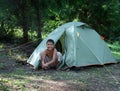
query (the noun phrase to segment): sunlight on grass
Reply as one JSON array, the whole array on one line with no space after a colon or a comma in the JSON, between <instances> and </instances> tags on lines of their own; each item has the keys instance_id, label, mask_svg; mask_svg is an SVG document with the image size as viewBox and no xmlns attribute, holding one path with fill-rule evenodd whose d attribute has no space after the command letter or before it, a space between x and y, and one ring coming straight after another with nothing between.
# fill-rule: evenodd
<instances>
[{"instance_id":1,"label":"sunlight on grass","mask_svg":"<svg viewBox=\"0 0 120 91\"><path fill-rule=\"evenodd\" d=\"M86 85L88 84L88 81L81 78L79 78L78 77L77 82L80 82Z\"/></svg>"},{"instance_id":2,"label":"sunlight on grass","mask_svg":"<svg viewBox=\"0 0 120 91\"><path fill-rule=\"evenodd\" d=\"M52 79L62 79L60 80L69 79L73 79L73 77L74 77L78 74L71 72L55 72L57 73L53 74L54 78Z\"/></svg>"},{"instance_id":3,"label":"sunlight on grass","mask_svg":"<svg viewBox=\"0 0 120 91\"><path fill-rule=\"evenodd\" d=\"M25 53L22 53L18 51L19 52L13 53L12 52L12 56L11 54L12 58L13 58L17 60L22 60L23 61L27 60L27 57Z\"/></svg>"},{"instance_id":4,"label":"sunlight on grass","mask_svg":"<svg viewBox=\"0 0 120 91\"><path fill-rule=\"evenodd\" d=\"M21 28L17 28L16 30L15 28L14 35L14 36L18 38L22 37L23 33Z\"/></svg>"},{"instance_id":5,"label":"sunlight on grass","mask_svg":"<svg viewBox=\"0 0 120 91\"><path fill-rule=\"evenodd\" d=\"M112 53L115 57L116 58L120 59L120 52L116 52L115 50L115 52L113 51Z\"/></svg>"},{"instance_id":6,"label":"sunlight on grass","mask_svg":"<svg viewBox=\"0 0 120 91\"><path fill-rule=\"evenodd\" d=\"M0 78L0 91L9 91L8 88L9 87L5 84L8 83L8 80L7 80Z\"/></svg>"},{"instance_id":7,"label":"sunlight on grass","mask_svg":"<svg viewBox=\"0 0 120 91\"><path fill-rule=\"evenodd\" d=\"M120 59L120 44L118 42L114 42L113 44L108 43L109 48L111 49L112 53L115 57L115 58Z\"/></svg>"},{"instance_id":8,"label":"sunlight on grass","mask_svg":"<svg viewBox=\"0 0 120 91\"><path fill-rule=\"evenodd\" d=\"M18 91L18 89L21 91L29 91L29 88L25 88L25 84L30 83L29 79L25 78L27 76L21 75L18 74L18 72L16 73L15 71L15 73L7 74L1 74L0 77L0 91L13 91L14 88L14 91ZM19 75L17 75L15 74L17 74Z\"/></svg>"},{"instance_id":9,"label":"sunlight on grass","mask_svg":"<svg viewBox=\"0 0 120 91\"><path fill-rule=\"evenodd\" d=\"M4 45L2 44L0 44L0 49L2 49Z\"/></svg>"},{"instance_id":10,"label":"sunlight on grass","mask_svg":"<svg viewBox=\"0 0 120 91\"><path fill-rule=\"evenodd\" d=\"M92 67L89 69L82 69L78 72L68 71L56 71L52 70L46 71L43 70L37 71L34 72L27 68L27 65L25 65L15 64L16 67L12 70L9 73L8 71L0 74L0 91L34 91L38 91L39 88L40 90L41 91L46 91L46 88L51 90L52 91L58 91L59 88L59 91L67 91L65 90L71 87L74 88L74 85L78 86L76 87L80 86L81 91L91 91L89 90L83 90L89 85L91 85L90 81L96 81L94 82L100 81L101 83L105 83L114 85L115 83L115 81L110 79L112 78L107 76L110 74L106 74L106 71L102 68ZM108 45L110 48L113 54L116 58L120 58L120 44L114 43L112 44L108 43ZM13 59L20 60L24 60L22 59L26 58L26 54L22 53L17 50L12 52L14 52L15 53L11 55L16 58ZM0 64L0 69L2 69L5 71L8 69L3 69L4 68L5 68L4 64ZM115 67L117 68L117 66L109 67L108 69L111 70ZM95 83L92 82L92 87ZM118 75L119 71L116 71ZM63 88L61 87L65 87L66 89ZM43 90L40 89L42 88ZM119 70L119 67L118 68Z\"/></svg>"}]
</instances>

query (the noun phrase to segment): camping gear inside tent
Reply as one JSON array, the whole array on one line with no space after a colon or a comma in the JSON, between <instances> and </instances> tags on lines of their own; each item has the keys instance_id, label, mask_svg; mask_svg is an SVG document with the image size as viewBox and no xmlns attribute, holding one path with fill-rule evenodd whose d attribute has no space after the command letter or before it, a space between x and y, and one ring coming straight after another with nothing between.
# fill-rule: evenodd
<instances>
[{"instance_id":1,"label":"camping gear inside tent","mask_svg":"<svg viewBox=\"0 0 120 91\"><path fill-rule=\"evenodd\" d=\"M75 66L78 67L92 65L101 65L109 63L115 63L117 62L110 51L110 50L104 41L105 40L102 40L99 34L88 25L84 23L80 22L69 22L71 23L67 23L57 28L46 37L38 46L34 51L27 61L29 63L34 66L34 70L35 69L40 65L41 58L40 53L46 49L46 42L48 39L52 39L57 43L58 39L61 44L62 51L63 55L63 59L62 64L66 64L69 67Z\"/></svg>"}]
</instances>

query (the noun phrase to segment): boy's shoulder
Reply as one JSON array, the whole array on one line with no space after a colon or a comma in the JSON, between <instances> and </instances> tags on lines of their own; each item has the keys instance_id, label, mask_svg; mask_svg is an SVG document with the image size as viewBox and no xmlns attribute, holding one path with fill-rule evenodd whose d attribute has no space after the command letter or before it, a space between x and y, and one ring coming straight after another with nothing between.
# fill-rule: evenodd
<instances>
[{"instance_id":1,"label":"boy's shoulder","mask_svg":"<svg viewBox=\"0 0 120 91\"><path fill-rule=\"evenodd\" d=\"M45 50L41 52L45 54L47 53L47 49L45 49Z\"/></svg>"}]
</instances>

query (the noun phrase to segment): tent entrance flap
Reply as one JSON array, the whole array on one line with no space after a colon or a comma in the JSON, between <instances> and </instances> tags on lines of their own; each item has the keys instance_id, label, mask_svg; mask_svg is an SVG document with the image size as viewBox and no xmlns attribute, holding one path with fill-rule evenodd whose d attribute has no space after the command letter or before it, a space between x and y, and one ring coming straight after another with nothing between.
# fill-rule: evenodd
<instances>
[{"instance_id":1,"label":"tent entrance flap","mask_svg":"<svg viewBox=\"0 0 120 91\"><path fill-rule=\"evenodd\" d=\"M58 51L62 53L64 56L65 50L65 31L63 34L58 41L57 41L55 46L57 50Z\"/></svg>"}]
</instances>

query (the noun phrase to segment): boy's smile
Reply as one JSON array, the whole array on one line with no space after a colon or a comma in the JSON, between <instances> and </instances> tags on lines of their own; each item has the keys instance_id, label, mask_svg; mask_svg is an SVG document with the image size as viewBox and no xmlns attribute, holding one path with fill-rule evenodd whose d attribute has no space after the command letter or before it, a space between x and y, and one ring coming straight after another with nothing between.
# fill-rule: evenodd
<instances>
[{"instance_id":1,"label":"boy's smile","mask_svg":"<svg viewBox=\"0 0 120 91\"><path fill-rule=\"evenodd\" d=\"M47 44L46 45L48 50L53 50L54 48L54 44L51 42L47 42Z\"/></svg>"}]
</instances>

